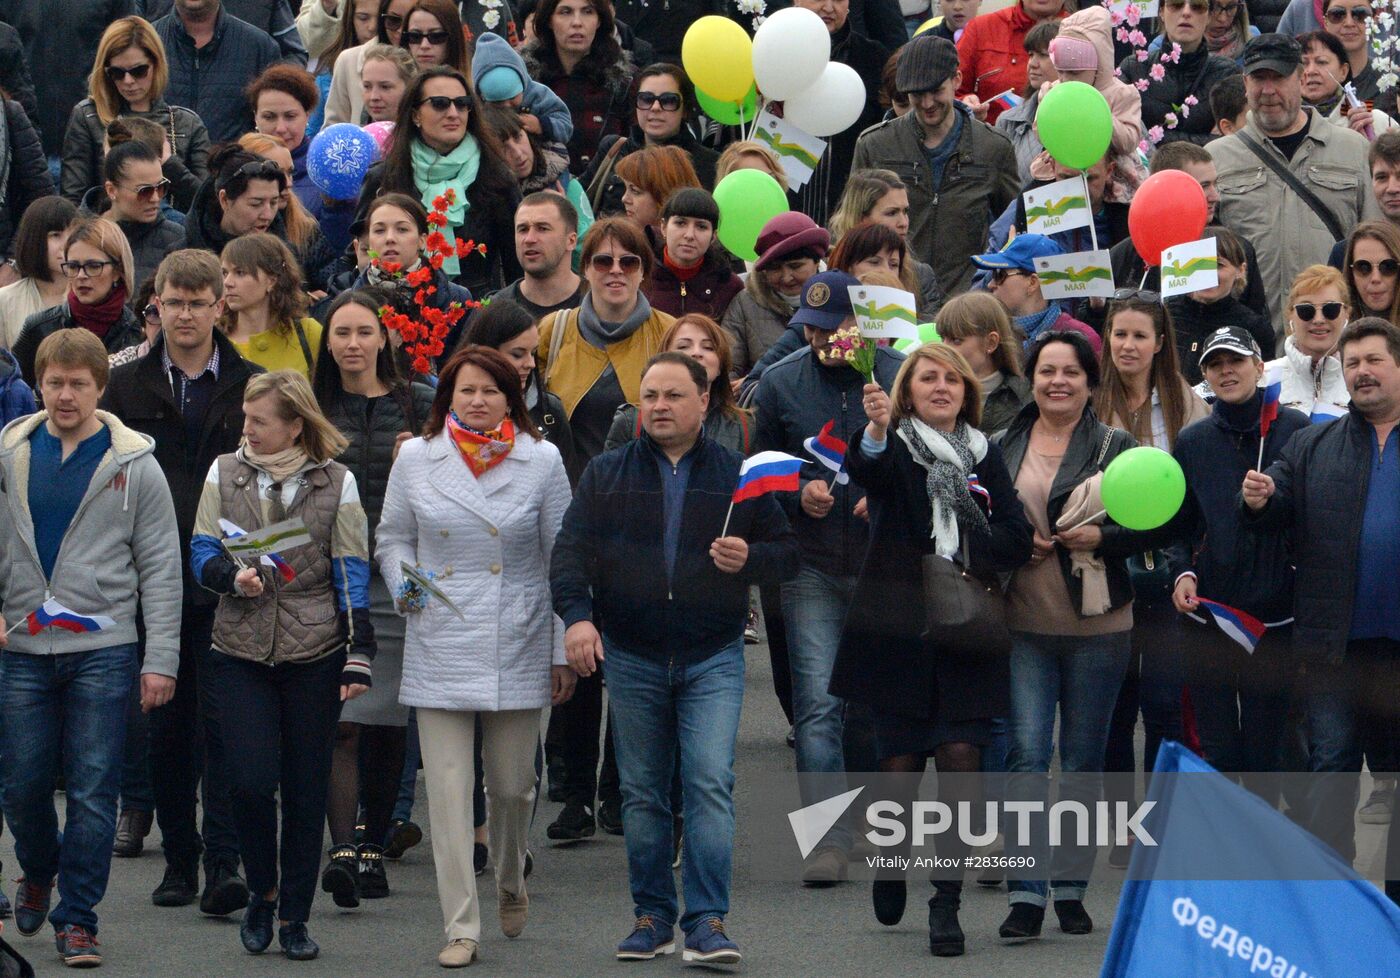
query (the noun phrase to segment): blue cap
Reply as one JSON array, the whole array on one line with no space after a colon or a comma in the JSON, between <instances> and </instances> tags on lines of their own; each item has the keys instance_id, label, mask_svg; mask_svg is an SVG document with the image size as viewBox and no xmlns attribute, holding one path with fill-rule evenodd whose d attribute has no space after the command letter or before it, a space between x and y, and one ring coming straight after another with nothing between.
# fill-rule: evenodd
<instances>
[{"instance_id":1,"label":"blue cap","mask_svg":"<svg viewBox=\"0 0 1400 978\"><path fill-rule=\"evenodd\" d=\"M497 65L484 72L477 82L477 91L483 101L490 102L504 102L523 93L523 83L519 75L512 67L505 65Z\"/></svg>"},{"instance_id":2,"label":"blue cap","mask_svg":"<svg viewBox=\"0 0 1400 978\"><path fill-rule=\"evenodd\" d=\"M845 319L854 314L848 287L862 285L856 277L841 271L827 271L813 275L804 285L799 308L791 320L791 324L806 326L825 331L837 330Z\"/></svg>"},{"instance_id":3,"label":"blue cap","mask_svg":"<svg viewBox=\"0 0 1400 978\"><path fill-rule=\"evenodd\" d=\"M1047 236L1027 233L1019 235L1003 248L1002 251L972 256L971 261L980 268L991 270L1014 269L1031 272L1035 271L1034 259L1063 254L1063 250L1056 242Z\"/></svg>"}]
</instances>

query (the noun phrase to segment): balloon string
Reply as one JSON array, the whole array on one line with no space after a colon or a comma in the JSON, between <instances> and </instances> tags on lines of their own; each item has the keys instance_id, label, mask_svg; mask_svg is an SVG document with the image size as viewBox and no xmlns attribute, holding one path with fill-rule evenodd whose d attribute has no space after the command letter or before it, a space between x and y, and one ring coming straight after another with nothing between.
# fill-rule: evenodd
<instances>
[{"instance_id":1,"label":"balloon string","mask_svg":"<svg viewBox=\"0 0 1400 978\"><path fill-rule=\"evenodd\" d=\"M1096 233L1096 222L1091 208L1091 220L1089 226L1091 237L1092 251L1099 251ZM1081 179L1083 183L1086 203L1091 203L1089 188L1086 175L1081 172Z\"/></svg>"}]
</instances>

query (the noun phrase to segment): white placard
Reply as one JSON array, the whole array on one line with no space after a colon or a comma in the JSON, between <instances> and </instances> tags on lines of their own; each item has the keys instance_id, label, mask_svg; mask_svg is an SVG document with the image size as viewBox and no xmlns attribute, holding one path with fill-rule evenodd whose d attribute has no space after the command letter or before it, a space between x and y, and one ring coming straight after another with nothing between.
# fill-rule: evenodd
<instances>
[{"instance_id":1,"label":"white placard","mask_svg":"<svg viewBox=\"0 0 1400 978\"><path fill-rule=\"evenodd\" d=\"M1212 237L1182 244L1161 250L1161 282L1163 298L1195 292L1219 285L1217 246L1216 239Z\"/></svg>"},{"instance_id":2,"label":"white placard","mask_svg":"<svg viewBox=\"0 0 1400 978\"><path fill-rule=\"evenodd\" d=\"M827 146L826 141L811 135L765 109L759 114L752 138L774 150L789 181L790 188L796 190L809 181Z\"/></svg>"},{"instance_id":3,"label":"white placard","mask_svg":"<svg viewBox=\"0 0 1400 978\"><path fill-rule=\"evenodd\" d=\"M1041 283L1042 295L1047 299L1098 297L1111 298L1115 289L1111 268L1111 259L1109 250L1097 250L1035 258L1035 268Z\"/></svg>"},{"instance_id":4,"label":"white placard","mask_svg":"<svg viewBox=\"0 0 1400 978\"><path fill-rule=\"evenodd\" d=\"M1116 13L1126 18L1128 8L1133 5L1139 8L1140 18L1144 20L1157 17L1159 12L1159 0L1116 0L1108 6L1111 13Z\"/></svg>"},{"instance_id":5,"label":"white placard","mask_svg":"<svg viewBox=\"0 0 1400 978\"><path fill-rule=\"evenodd\" d=\"M849 295L859 330L864 337L871 339L918 339L917 300L913 293L889 287L863 286L848 286Z\"/></svg>"},{"instance_id":6,"label":"white placard","mask_svg":"<svg viewBox=\"0 0 1400 978\"><path fill-rule=\"evenodd\" d=\"M1093 222L1084 180L1080 175L1028 190L1022 196L1026 214L1026 232L1046 235L1089 226Z\"/></svg>"}]
</instances>

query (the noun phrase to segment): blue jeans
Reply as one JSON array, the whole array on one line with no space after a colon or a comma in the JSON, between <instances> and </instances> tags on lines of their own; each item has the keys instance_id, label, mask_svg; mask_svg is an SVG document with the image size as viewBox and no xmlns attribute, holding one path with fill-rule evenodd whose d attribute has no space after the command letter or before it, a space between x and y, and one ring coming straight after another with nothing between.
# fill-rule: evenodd
<instances>
[{"instance_id":1,"label":"blue jeans","mask_svg":"<svg viewBox=\"0 0 1400 978\"><path fill-rule=\"evenodd\" d=\"M391 819L406 822L411 821L416 798L416 783L421 754L416 713L410 710L406 736L405 754L398 798Z\"/></svg>"},{"instance_id":2,"label":"blue jeans","mask_svg":"<svg viewBox=\"0 0 1400 978\"><path fill-rule=\"evenodd\" d=\"M1089 773L1094 777L1070 779L1062 784L1061 800L1079 800L1092 811L1101 791L1103 763L1110 721L1130 656L1130 631L1087 637L1064 636L1013 632L1010 666L1011 698L1009 772L1039 775L1049 772L1057 706L1060 713L1060 739L1061 769L1064 774ZM1062 848L1053 853L1050 876L1053 880L1056 900L1081 900L1087 887L1087 872L1084 879L1064 879L1055 869L1062 867ZM1008 799L1020 801L1046 801L1047 785L1042 777L1012 777L1008 783ZM1007 880L1011 903L1024 902L1045 906L1048 886L1043 880Z\"/></svg>"},{"instance_id":3,"label":"blue jeans","mask_svg":"<svg viewBox=\"0 0 1400 978\"><path fill-rule=\"evenodd\" d=\"M636 915L650 914L668 928L679 918L672 863L673 843L672 782L676 755L679 750L685 821L685 844L682 855L682 880L686 912L678 921L689 934L707 918L724 918L728 912L734 835L734 756L744 688L744 649L742 639L696 664L665 663L624 653L605 639L606 657L604 668L616 743L629 874Z\"/></svg>"},{"instance_id":4,"label":"blue jeans","mask_svg":"<svg viewBox=\"0 0 1400 978\"><path fill-rule=\"evenodd\" d=\"M26 878L41 886L57 876L59 901L49 918L55 929L77 924L97 933L96 908L107 888L115 831L129 698L138 665L135 643L90 651L56 655L0 654L0 754L3 758L3 807L15 840L16 855ZM53 796L60 754L66 787L66 822L61 836Z\"/></svg>"},{"instance_id":5,"label":"blue jeans","mask_svg":"<svg viewBox=\"0 0 1400 978\"><path fill-rule=\"evenodd\" d=\"M858 580L854 577L833 576L804 565L794 579L781 585L791 675L797 772L825 776L801 778L803 805L809 805L848 790L845 776L843 702L828 691L845 619ZM841 819L824 838L822 846L849 850L853 840L849 821Z\"/></svg>"}]
</instances>

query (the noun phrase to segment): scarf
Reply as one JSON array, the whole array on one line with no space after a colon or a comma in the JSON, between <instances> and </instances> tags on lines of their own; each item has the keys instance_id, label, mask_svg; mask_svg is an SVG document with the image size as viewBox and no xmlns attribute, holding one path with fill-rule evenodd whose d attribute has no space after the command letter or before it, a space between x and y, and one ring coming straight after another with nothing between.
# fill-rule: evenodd
<instances>
[{"instance_id":1,"label":"scarf","mask_svg":"<svg viewBox=\"0 0 1400 978\"><path fill-rule=\"evenodd\" d=\"M397 275L392 276L384 272L378 264L369 264L365 270L366 281L369 285L392 288L396 290L406 287L403 281L403 276L419 269L422 264L422 257L416 254L413 263L405 268Z\"/></svg>"},{"instance_id":2,"label":"scarf","mask_svg":"<svg viewBox=\"0 0 1400 978\"><path fill-rule=\"evenodd\" d=\"M1304 105L1312 107L1322 116L1326 118L1331 118L1343 99L1343 91L1339 88L1330 96L1318 101L1312 102L1305 100Z\"/></svg>"},{"instance_id":3,"label":"scarf","mask_svg":"<svg viewBox=\"0 0 1400 978\"><path fill-rule=\"evenodd\" d=\"M67 296L68 311L76 325L86 329L105 341L109 330L121 319L128 292L123 284L117 283L107 298L94 305L88 305L79 301L75 293L70 290Z\"/></svg>"},{"instance_id":4,"label":"scarf","mask_svg":"<svg viewBox=\"0 0 1400 978\"><path fill-rule=\"evenodd\" d=\"M960 419L952 433L945 433L931 427L916 417L906 416L899 421L897 433L909 449L916 463L926 470L926 487L932 511L930 538L935 541L935 553L951 559L958 551L960 542L959 521L968 525L971 530L990 532L986 514L974 501L968 487L968 476L987 453L988 442L985 435Z\"/></svg>"},{"instance_id":5,"label":"scarf","mask_svg":"<svg viewBox=\"0 0 1400 978\"><path fill-rule=\"evenodd\" d=\"M455 412L450 411L447 418L446 430L473 474L478 478L505 459L513 448L516 433L509 418L504 419L498 429L483 431L471 427L460 421Z\"/></svg>"},{"instance_id":6,"label":"scarf","mask_svg":"<svg viewBox=\"0 0 1400 978\"><path fill-rule=\"evenodd\" d=\"M1025 348L1029 347L1043 331L1050 329L1062 313L1058 302L1051 301L1043 312L1013 317L1013 321L1021 330L1025 338Z\"/></svg>"},{"instance_id":7,"label":"scarf","mask_svg":"<svg viewBox=\"0 0 1400 978\"><path fill-rule=\"evenodd\" d=\"M270 455L263 455L255 452L245 444L242 449L243 458L249 464L263 472L273 479L274 483L281 483L297 473L310 466L311 462L303 447L299 444Z\"/></svg>"},{"instance_id":8,"label":"scarf","mask_svg":"<svg viewBox=\"0 0 1400 978\"><path fill-rule=\"evenodd\" d=\"M609 323L600 319L593 305L591 293L585 295L579 310L578 325L582 337L597 349L605 349L608 345L625 340L637 331L652 315L652 309L645 295L638 291L637 304L632 314L620 323Z\"/></svg>"},{"instance_id":9,"label":"scarf","mask_svg":"<svg viewBox=\"0 0 1400 978\"><path fill-rule=\"evenodd\" d=\"M480 144L469 132L458 145L446 156L440 154L419 139L414 140L411 147L411 156L414 179L425 207L432 211L434 200L450 188L456 190L456 200L446 212L448 225L440 230L450 243L466 220L470 205L466 195L477 177L481 161ZM444 260L442 268L450 276L456 276L461 268L455 254Z\"/></svg>"},{"instance_id":10,"label":"scarf","mask_svg":"<svg viewBox=\"0 0 1400 978\"><path fill-rule=\"evenodd\" d=\"M781 293L774 293L794 312L800 307L801 292L791 296Z\"/></svg>"},{"instance_id":11,"label":"scarf","mask_svg":"<svg viewBox=\"0 0 1400 978\"><path fill-rule=\"evenodd\" d=\"M1240 56L1243 50L1244 44L1235 25L1231 24L1220 36L1216 36L1208 29L1205 34L1205 39L1208 49L1211 54L1234 60Z\"/></svg>"}]
</instances>

